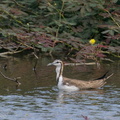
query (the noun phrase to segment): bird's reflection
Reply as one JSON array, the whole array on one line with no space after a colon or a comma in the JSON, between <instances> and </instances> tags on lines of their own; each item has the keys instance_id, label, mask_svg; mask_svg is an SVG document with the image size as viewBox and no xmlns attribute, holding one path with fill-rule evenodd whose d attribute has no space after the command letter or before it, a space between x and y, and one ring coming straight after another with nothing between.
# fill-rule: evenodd
<instances>
[{"instance_id":1,"label":"bird's reflection","mask_svg":"<svg viewBox=\"0 0 120 120\"><path fill-rule=\"evenodd\" d=\"M85 90L75 91L70 92L72 91L67 91L59 90L57 98L57 102L62 103L63 103L67 100L65 99L73 99L75 98L84 99L81 97L85 96L89 96L87 97L92 96L96 96L97 95L98 97L98 94L104 94L104 90L102 89L91 90L93 89L89 90Z\"/></svg>"}]
</instances>

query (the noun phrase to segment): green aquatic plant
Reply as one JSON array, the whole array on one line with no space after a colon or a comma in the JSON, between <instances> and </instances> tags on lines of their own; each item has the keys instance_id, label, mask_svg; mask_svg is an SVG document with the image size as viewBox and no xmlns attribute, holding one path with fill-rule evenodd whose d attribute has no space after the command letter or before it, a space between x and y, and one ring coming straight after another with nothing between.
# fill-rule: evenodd
<instances>
[{"instance_id":1,"label":"green aquatic plant","mask_svg":"<svg viewBox=\"0 0 120 120\"><path fill-rule=\"evenodd\" d=\"M119 22L120 16L120 2L117 0L112 0L109 2L106 0L69 0L28 0L21 1L19 0L1 0L0 9L0 37L1 49L10 48L13 50L18 49L26 49L30 48L32 49L36 48L43 52L51 52L55 50L61 46L61 49L65 49L68 54L78 54L81 49L83 50L83 46L87 46L85 48L89 55L89 49L94 49L94 46L88 46L89 39L93 39L97 40L97 44L100 44L106 46L111 46L115 48L120 45L120 20ZM96 53L91 55L103 56L97 53ZM98 51L102 51L104 48L100 47ZM110 53L113 51L107 51Z\"/></svg>"}]
</instances>

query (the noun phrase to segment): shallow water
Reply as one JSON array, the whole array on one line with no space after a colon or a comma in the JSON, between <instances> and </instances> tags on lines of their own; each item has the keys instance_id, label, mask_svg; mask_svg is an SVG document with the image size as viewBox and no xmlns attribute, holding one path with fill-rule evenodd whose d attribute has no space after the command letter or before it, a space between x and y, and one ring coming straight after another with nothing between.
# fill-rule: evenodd
<instances>
[{"instance_id":1,"label":"shallow water","mask_svg":"<svg viewBox=\"0 0 120 120\"><path fill-rule=\"evenodd\" d=\"M35 59L28 57L15 58L11 57L7 58L0 58L0 66L1 64L0 70L8 77L12 78L20 76L22 78L19 80L22 84L18 87L15 83L5 79L4 77L0 75L0 120L57 120L120 120L120 61L117 60L113 63L108 62L102 63L100 69L97 68L96 65L86 66L66 66L64 70L64 76L73 78L84 79L95 78L99 77L103 74L108 70L110 70L110 73L114 72L114 76L107 80L107 84L102 88L97 90L88 90L73 92L64 92L57 89L55 78L55 66L46 67L48 63L54 61L48 57L43 57L41 56L37 65L36 72L33 71L33 67L35 63ZM7 64L7 70L3 69L3 65Z\"/></svg>"}]
</instances>

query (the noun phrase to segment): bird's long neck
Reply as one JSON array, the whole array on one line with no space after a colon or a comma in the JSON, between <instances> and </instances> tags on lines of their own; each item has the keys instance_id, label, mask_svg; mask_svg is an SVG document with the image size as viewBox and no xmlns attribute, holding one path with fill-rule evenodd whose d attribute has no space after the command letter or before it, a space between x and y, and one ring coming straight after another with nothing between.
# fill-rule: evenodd
<instances>
[{"instance_id":1,"label":"bird's long neck","mask_svg":"<svg viewBox=\"0 0 120 120\"><path fill-rule=\"evenodd\" d=\"M61 65L56 67L56 79L59 83L60 77L64 77L62 76L63 70L63 63L61 63Z\"/></svg>"}]
</instances>

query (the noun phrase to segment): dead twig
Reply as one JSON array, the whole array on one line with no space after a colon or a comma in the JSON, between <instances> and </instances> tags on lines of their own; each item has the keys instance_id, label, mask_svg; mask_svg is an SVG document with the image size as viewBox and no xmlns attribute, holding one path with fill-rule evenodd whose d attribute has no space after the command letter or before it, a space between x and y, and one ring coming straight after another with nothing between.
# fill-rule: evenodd
<instances>
[{"instance_id":1,"label":"dead twig","mask_svg":"<svg viewBox=\"0 0 120 120\"><path fill-rule=\"evenodd\" d=\"M33 54L37 60L39 58L35 53L35 51Z\"/></svg>"},{"instance_id":2,"label":"dead twig","mask_svg":"<svg viewBox=\"0 0 120 120\"><path fill-rule=\"evenodd\" d=\"M93 62L90 62L92 63L65 63L65 65L69 65L73 66L78 65L95 65L97 63Z\"/></svg>"},{"instance_id":3,"label":"dead twig","mask_svg":"<svg viewBox=\"0 0 120 120\"><path fill-rule=\"evenodd\" d=\"M9 65L5 64L4 63L3 69L6 70L7 70L7 66Z\"/></svg>"},{"instance_id":4,"label":"dead twig","mask_svg":"<svg viewBox=\"0 0 120 120\"><path fill-rule=\"evenodd\" d=\"M11 55L22 52L24 50L19 50L21 51L12 51L11 53L11 51L0 53L1 58L2 57L6 57L6 55Z\"/></svg>"},{"instance_id":5,"label":"dead twig","mask_svg":"<svg viewBox=\"0 0 120 120\"><path fill-rule=\"evenodd\" d=\"M21 85L21 83L17 80L20 79L20 77L14 78L10 78L6 76L0 71L0 73L4 78L17 83L17 85Z\"/></svg>"},{"instance_id":6,"label":"dead twig","mask_svg":"<svg viewBox=\"0 0 120 120\"><path fill-rule=\"evenodd\" d=\"M35 64L33 68L34 72L36 70L37 62L38 64L38 59L36 59Z\"/></svg>"},{"instance_id":7,"label":"dead twig","mask_svg":"<svg viewBox=\"0 0 120 120\"><path fill-rule=\"evenodd\" d=\"M39 58L36 53L37 52L35 48L33 54L36 59L35 64L33 68L34 72L36 69L36 68L38 61Z\"/></svg>"},{"instance_id":8,"label":"dead twig","mask_svg":"<svg viewBox=\"0 0 120 120\"><path fill-rule=\"evenodd\" d=\"M85 120L89 120L89 118L87 116L81 115Z\"/></svg>"}]
</instances>

